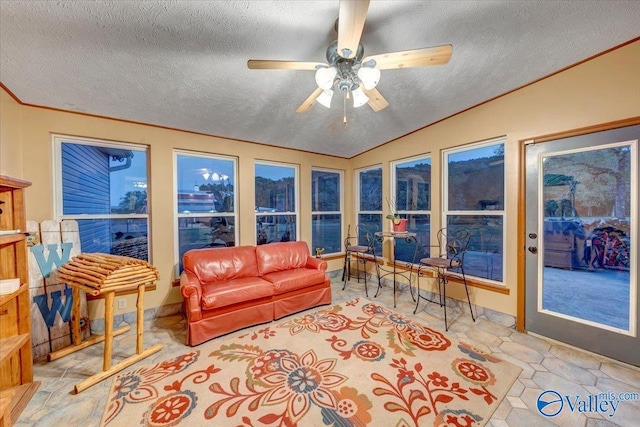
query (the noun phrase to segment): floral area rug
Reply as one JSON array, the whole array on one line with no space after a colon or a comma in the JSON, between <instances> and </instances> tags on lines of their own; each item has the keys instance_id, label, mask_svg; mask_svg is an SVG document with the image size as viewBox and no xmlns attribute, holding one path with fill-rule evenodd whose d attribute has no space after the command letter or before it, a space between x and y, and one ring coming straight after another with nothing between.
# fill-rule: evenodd
<instances>
[{"instance_id":1,"label":"floral area rug","mask_svg":"<svg viewBox=\"0 0 640 427\"><path fill-rule=\"evenodd\" d=\"M187 426L203 425L260 427L265 426L481 426L487 422L521 371L519 367L482 352L376 303L359 298L342 304L252 328L231 338L212 340L170 360L132 370L114 378L102 422L105 426L172 426L182 423Z\"/></svg>"}]
</instances>

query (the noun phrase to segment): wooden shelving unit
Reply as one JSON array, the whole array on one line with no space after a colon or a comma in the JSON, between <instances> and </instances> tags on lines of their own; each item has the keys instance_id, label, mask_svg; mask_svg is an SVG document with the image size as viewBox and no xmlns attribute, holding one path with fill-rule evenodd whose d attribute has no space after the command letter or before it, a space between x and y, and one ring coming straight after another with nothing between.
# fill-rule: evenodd
<instances>
[{"instance_id":1,"label":"wooden shelving unit","mask_svg":"<svg viewBox=\"0 0 640 427\"><path fill-rule=\"evenodd\" d=\"M32 344L31 339L30 298L28 284L27 248L25 235L18 233L0 236L0 279L20 278L20 287L12 293L0 296L0 427L11 426L18 418L39 386L39 382L33 382ZM24 189L32 183L25 181L0 175L0 210L0 230L26 230L26 223L24 201Z\"/></svg>"}]
</instances>

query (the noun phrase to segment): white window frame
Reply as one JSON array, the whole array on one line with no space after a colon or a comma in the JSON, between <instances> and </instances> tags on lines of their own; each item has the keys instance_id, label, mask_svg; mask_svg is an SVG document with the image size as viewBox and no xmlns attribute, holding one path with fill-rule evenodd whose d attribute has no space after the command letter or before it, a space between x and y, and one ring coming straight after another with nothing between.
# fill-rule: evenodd
<instances>
[{"instance_id":1,"label":"white window frame","mask_svg":"<svg viewBox=\"0 0 640 427\"><path fill-rule=\"evenodd\" d=\"M430 160L431 167L433 164L433 160L431 154L423 154L416 156L395 160L390 162L390 177L391 181L390 186L390 196L392 201L397 201L397 184L396 167L402 164L422 160ZM428 215L431 221L432 217L431 210L413 210L401 209L397 207L399 215ZM431 193L432 187L430 183L429 194L429 206L431 206Z\"/></svg>"},{"instance_id":2,"label":"white window frame","mask_svg":"<svg viewBox=\"0 0 640 427\"><path fill-rule=\"evenodd\" d=\"M360 174L368 171L376 169L380 169L382 174L382 168L383 170L381 163L376 165L368 166L363 168L355 169L355 180L356 210L356 222L357 224L360 215L363 214L367 215L372 214L378 214L382 215L384 208L384 199L383 197L381 209L380 211L367 210L361 211L360 208L361 195L360 188L361 183L360 178ZM382 184L380 190L382 193Z\"/></svg>"},{"instance_id":3,"label":"white window frame","mask_svg":"<svg viewBox=\"0 0 640 427\"><path fill-rule=\"evenodd\" d=\"M173 149L173 179L174 185L173 194L174 230L174 258L176 277L180 276L179 267L180 263L179 256L180 251L179 232L179 224L180 218L185 218L221 216L234 218L234 240L237 244L239 237L238 198L238 161L237 157L208 153L189 151L187 150ZM234 212L198 212L182 213L178 212L178 190L179 186L178 179L178 156L187 156L201 158L211 160L220 160L233 162L234 203Z\"/></svg>"},{"instance_id":4,"label":"white window frame","mask_svg":"<svg viewBox=\"0 0 640 427\"><path fill-rule=\"evenodd\" d=\"M449 155L486 147L502 143L504 147L503 157L506 165L506 148L507 142L505 137L502 137L444 150L442 152L442 183L443 181L441 227L445 227L447 222L447 217L452 215L465 216L500 216L502 219L502 270L503 274L502 281L498 281L471 275L465 272L466 277L471 277L475 280L489 283L500 286L506 286L505 268L506 264L506 254L505 252L507 235L506 230L507 196L506 198L507 186L506 176L507 172L506 167L503 170L503 194L504 206L503 210L463 210L449 210L448 203L448 196L449 192L448 183L448 159Z\"/></svg>"},{"instance_id":5,"label":"white window frame","mask_svg":"<svg viewBox=\"0 0 640 427\"><path fill-rule=\"evenodd\" d=\"M381 177L381 185L380 192L382 195L383 188L382 184L383 172L383 168L382 164L377 164L353 170L355 174L354 184L355 188L355 200L356 204L355 209L355 224L358 225L360 215L380 215L380 226L383 227L384 211L384 199L382 196L381 210L377 211L371 210L360 210L361 203L361 185L360 174L375 169L380 169ZM355 233L355 229L351 229L351 233ZM381 231L383 231L381 227Z\"/></svg>"},{"instance_id":6,"label":"white window frame","mask_svg":"<svg viewBox=\"0 0 640 427\"><path fill-rule=\"evenodd\" d=\"M391 184L390 182L391 195L390 196L392 201L397 200L396 193L397 189L397 185L396 168L399 165L416 161L429 159L432 165L433 162L430 154L425 154L417 156L396 160L390 162L391 174ZM431 210L413 210L401 209L397 206L399 215L405 214L426 215L431 215ZM429 197L431 197L431 186L429 190L430 192ZM431 206L431 199L428 204Z\"/></svg>"},{"instance_id":7,"label":"white window frame","mask_svg":"<svg viewBox=\"0 0 640 427\"><path fill-rule=\"evenodd\" d=\"M109 219L145 219L147 227L147 244L148 262L152 262L152 240L150 223L151 218L148 212L150 211L150 151L149 146L123 142L80 137L69 136L61 134L52 134L54 168L53 169L54 178L52 183L53 187L54 201L53 199L54 214L57 221L66 220ZM123 149L137 151L143 151L146 153L147 173L146 181L147 187L147 213L117 214L90 214L68 215L63 214L62 162L62 143L68 143L91 146Z\"/></svg>"},{"instance_id":8,"label":"white window frame","mask_svg":"<svg viewBox=\"0 0 640 427\"><path fill-rule=\"evenodd\" d=\"M255 167L258 165L262 165L279 167L292 168L294 169L294 176L295 212L254 212L254 244L257 244L257 239L258 237L256 224L259 216L285 216L296 215L296 241L299 240L300 234L300 196L299 173L299 165L295 164L262 160L256 160L254 163L254 190L255 188ZM254 199L255 201L255 194Z\"/></svg>"},{"instance_id":9,"label":"white window frame","mask_svg":"<svg viewBox=\"0 0 640 427\"><path fill-rule=\"evenodd\" d=\"M316 167L312 167L311 172L312 170L311 176L313 181L313 171L335 173L339 175L339 184L340 192L339 205L340 211L311 211L312 219L314 215L340 215L340 248L344 245L343 233L342 232L344 225L344 171L342 170L333 169ZM341 253L342 252L335 252L331 253L323 253L323 255L329 255ZM313 182L311 182L311 189L313 189ZM312 191L311 193L311 197L315 197ZM313 208L313 200L311 204ZM313 240L312 245L313 247Z\"/></svg>"}]
</instances>

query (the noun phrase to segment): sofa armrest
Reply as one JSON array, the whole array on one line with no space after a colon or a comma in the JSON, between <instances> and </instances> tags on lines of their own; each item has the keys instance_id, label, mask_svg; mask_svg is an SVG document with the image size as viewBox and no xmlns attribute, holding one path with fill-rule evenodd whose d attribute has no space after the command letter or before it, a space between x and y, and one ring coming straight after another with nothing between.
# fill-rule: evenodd
<instances>
[{"instance_id":1,"label":"sofa armrest","mask_svg":"<svg viewBox=\"0 0 640 427\"><path fill-rule=\"evenodd\" d=\"M317 258L309 256L307 259L306 264L306 268L313 269L317 269L321 271L326 271L328 267L327 262L319 258Z\"/></svg>"},{"instance_id":2,"label":"sofa armrest","mask_svg":"<svg viewBox=\"0 0 640 427\"><path fill-rule=\"evenodd\" d=\"M199 279L194 274L184 271L180 277L180 290L182 295L185 300L185 306L187 318L188 321L196 321L201 320L202 316L201 309L201 304L202 288Z\"/></svg>"}]
</instances>

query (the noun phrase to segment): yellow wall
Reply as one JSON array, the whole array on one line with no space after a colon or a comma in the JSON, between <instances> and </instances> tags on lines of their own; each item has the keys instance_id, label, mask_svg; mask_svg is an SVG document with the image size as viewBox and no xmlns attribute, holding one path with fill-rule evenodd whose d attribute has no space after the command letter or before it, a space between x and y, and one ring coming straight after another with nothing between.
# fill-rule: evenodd
<instances>
[{"instance_id":1,"label":"yellow wall","mask_svg":"<svg viewBox=\"0 0 640 427\"><path fill-rule=\"evenodd\" d=\"M0 88L0 174L19 178L22 177L22 160L21 151L22 147L21 128L21 106L4 90Z\"/></svg>"},{"instance_id":2,"label":"yellow wall","mask_svg":"<svg viewBox=\"0 0 640 427\"><path fill-rule=\"evenodd\" d=\"M52 133L141 144L150 146L150 177L149 192L152 242L151 251L152 262L160 270L161 278L157 290L145 296L145 306L150 307L181 301L178 289L171 287L174 261L173 164L172 152L174 148L237 156L239 160L239 244L253 244L255 239L254 208L254 163L255 159L287 162L300 165L300 240L311 242L310 171L313 166L345 170L345 224L355 223L353 200L353 169L383 163L383 193L388 196L390 185L389 161L431 152L434 183L432 190L432 232L439 228L441 202L440 183L440 158L442 149L502 136L507 140L505 156L507 176L506 222L507 236L505 280L511 294L506 295L480 289L473 289L473 299L480 305L511 314L516 314L517 250L516 246L517 222L519 140L632 117L640 116L640 42L635 42L563 72L350 159L344 159L152 127L21 105L15 102L4 90L0 90L1 99L0 124L2 173L33 181L33 186L27 190L27 218L38 221L53 218L53 184ZM341 260L332 260L329 270L341 269ZM92 307L92 317L102 317L101 309ZM134 307L132 298L127 307Z\"/></svg>"},{"instance_id":3,"label":"yellow wall","mask_svg":"<svg viewBox=\"0 0 640 427\"><path fill-rule=\"evenodd\" d=\"M351 168L358 168L383 163L383 194L390 194L390 161L419 154L430 153L432 157L432 216L431 221L432 235L441 225L441 159L443 149L454 147L498 137L506 137L505 155L506 183L506 227L507 245L504 251L506 259L505 282L510 291L509 295L473 288L473 300L479 305L514 315L516 314L517 258L517 217L520 141L540 136L633 117L640 116L640 41L623 47L489 102L353 158Z\"/></svg>"},{"instance_id":4,"label":"yellow wall","mask_svg":"<svg viewBox=\"0 0 640 427\"><path fill-rule=\"evenodd\" d=\"M11 168L11 175L32 181L33 185L26 190L27 219L39 221L54 218L53 201L53 149L52 134L70 135L148 145L150 149L150 178L148 187L151 219L151 261L159 270L161 277L156 290L145 296L145 308L182 301L178 289L170 284L174 276L174 200L173 149L190 150L234 156L238 158L239 179L236 187L239 197L239 244L255 244L255 230L254 160L263 160L285 162L299 165L300 187L300 220L299 239L311 243L311 167L319 167L346 170L349 164L349 160L256 144L194 134L46 109L22 106L19 132L11 131L14 126L6 126L12 137L7 140L9 148L19 154L12 156L22 161L22 168ZM102 304L90 306L92 318L103 316ZM127 302L129 312L136 304L132 295ZM345 173L346 189L352 188L349 174ZM339 268L339 261L333 261L331 269ZM4 135L5 122L3 110L2 126ZM9 111L20 110L12 104ZM2 152L4 158L5 144L4 137ZM20 148L19 140L26 141ZM11 98L8 102L18 105ZM349 189L347 197L351 197Z\"/></svg>"}]
</instances>

